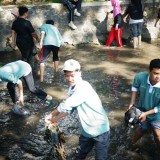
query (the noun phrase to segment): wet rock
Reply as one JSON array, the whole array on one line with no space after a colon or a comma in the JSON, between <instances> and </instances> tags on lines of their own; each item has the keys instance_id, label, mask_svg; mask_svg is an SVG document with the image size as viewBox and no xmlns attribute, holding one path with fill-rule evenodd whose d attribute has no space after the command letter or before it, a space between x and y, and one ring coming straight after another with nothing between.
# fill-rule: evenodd
<instances>
[{"instance_id":1,"label":"wet rock","mask_svg":"<svg viewBox=\"0 0 160 160\"><path fill-rule=\"evenodd\" d=\"M21 160L22 154L23 156L23 151L19 146L15 145L10 149L9 154L7 158L7 159L12 160Z\"/></svg>"}]
</instances>

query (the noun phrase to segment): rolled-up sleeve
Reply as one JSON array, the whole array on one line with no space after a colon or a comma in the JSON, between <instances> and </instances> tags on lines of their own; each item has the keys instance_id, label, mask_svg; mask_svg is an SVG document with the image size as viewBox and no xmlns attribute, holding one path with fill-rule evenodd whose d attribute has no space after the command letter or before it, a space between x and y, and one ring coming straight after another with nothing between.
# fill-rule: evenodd
<instances>
[{"instance_id":1,"label":"rolled-up sleeve","mask_svg":"<svg viewBox=\"0 0 160 160\"><path fill-rule=\"evenodd\" d=\"M77 89L74 93L63 102L57 107L57 110L60 112L70 112L73 108L77 107L83 103L84 103L85 99L85 95L82 90L84 89Z\"/></svg>"}]
</instances>

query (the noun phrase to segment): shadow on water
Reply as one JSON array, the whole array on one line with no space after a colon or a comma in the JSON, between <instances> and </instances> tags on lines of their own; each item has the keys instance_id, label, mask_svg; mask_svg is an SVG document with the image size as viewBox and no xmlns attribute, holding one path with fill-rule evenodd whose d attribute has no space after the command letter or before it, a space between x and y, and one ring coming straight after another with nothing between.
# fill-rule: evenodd
<instances>
[{"instance_id":1,"label":"shadow on water","mask_svg":"<svg viewBox=\"0 0 160 160\"><path fill-rule=\"evenodd\" d=\"M124 112L126 111L130 96L130 88L132 80L135 74L141 71L144 71L148 69L148 65L151 59L156 58L159 52L159 48L155 45L144 43L142 43L142 47L135 50L127 47L118 49L116 48L107 49L103 46L88 45L68 46L62 49L62 53L61 57L59 76L57 80L54 77L52 66L52 56L46 64L45 80L45 84L40 84L38 77L35 77L35 84L43 89L54 97L55 103L50 107L45 106L43 102L36 97L32 95L25 89L25 99L28 103L27 104L28 109L31 111L31 115L27 117L17 117L11 112L12 104L6 89L2 87L0 94L0 159L21 160L45 160L51 147L43 138L45 129L44 122L44 116L56 107L57 103L66 97L67 88L68 88L63 78L62 66L64 61L70 58L74 58L80 62L82 66L82 74L84 79L90 82L99 95L107 112L110 121L111 129L111 137L109 153L109 160L140 160L147 159L154 160L153 155L154 157L155 145L152 135L147 135L142 138L140 142L140 151L133 151L130 145L134 130L125 126L124 121ZM78 142L78 138L80 130L80 125L77 114L76 112L71 115L59 121L59 125L65 133L67 142L65 146L67 156L67 160L71 160L73 156ZM16 56L12 53L6 53L6 55L1 63L7 63L9 59L14 60ZM92 151L88 156L87 160L94 160L94 152Z\"/></svg>"}]
</instances>

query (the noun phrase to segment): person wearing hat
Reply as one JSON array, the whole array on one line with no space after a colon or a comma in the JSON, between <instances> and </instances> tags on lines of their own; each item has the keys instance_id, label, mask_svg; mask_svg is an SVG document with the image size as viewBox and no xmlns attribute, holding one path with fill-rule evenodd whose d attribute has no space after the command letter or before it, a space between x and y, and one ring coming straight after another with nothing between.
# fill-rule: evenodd
<instances>
[{"instance_id":1,"label":"person wearing hat","mask_svg":"<svg viewBox=\"0 0 160 160\"><path fill-rule=\"evenodd\" d=\"M30 91L32 93L39 97L40 99L44 100L47 105L51 105L53 101L51 96L46 93L40 89L35 87L34 84L34 80L33 78L31 66L27 63L21 60L19 60L7 64L1 67L0 70L0 82L7 82L7 88L11 97L13 103L16 104L24 105L23 92L23 86L21 78L23 78L25 83ZM17 95L16 88L17 87L18 87L18 91L19 93ZM22 110L21 111L22 113Z\"/></svg>"},{"instance_id":2,"label":"person wearing hat","mask_svg":"<svg viewBox=\"0 0 160 160\"><path fill-rule=\"evenodd\" d=\"M107 160L108 155L109 137L110 130L108 118L106 113L102 105L100 98L90 84L86 81L82 79L80 70L81 66L80 66L79 62L73 59L68 59L70 60L65 61L63 69L65 78L69 85L69 89L68 93L69 97L67 99L60 103L60 105L48 115L45 117L45 121L47 125L57 121L70 113L75 109L77 109L82 128L79 140L79 146L76 153L75 158L76 160L81 159L85 159L87 155L95 145L95 159Z\"/></svg>"}]
</instances>

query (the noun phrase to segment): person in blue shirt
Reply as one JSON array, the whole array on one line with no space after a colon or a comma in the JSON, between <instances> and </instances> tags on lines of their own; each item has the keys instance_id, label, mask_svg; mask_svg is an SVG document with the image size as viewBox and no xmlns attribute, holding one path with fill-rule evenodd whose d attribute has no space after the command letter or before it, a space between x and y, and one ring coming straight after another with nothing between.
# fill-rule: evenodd
<instances>
[{"instance_id":1,"label":"person in blue shirt","mask_svg":"<svg viewBox=\"0 0 160 160\"><path fill-rule=\"evenodd\" d=\"M53 67L55 75L57 74L58 70L59 62L59 58L58 54L60 46L63 44L62 36L61 35L57 28L54 25L54 21L52 20L47 20L45 25L44 23L40 28L41 32L40 45L41 50L40 53L40 82L43 82L44 80L44 74L45 64L47 60L50 55L51 51L53 54Z\"/></svg>"},{"instance_id":2,"label":"person in blue shirt","mask_svg":"<svg viewBox=\"0 0 160 160\"><path fill-rule=\"evenodd\" d=\"M21 60L19 60L7 64L1 67L0 70L0 82L7 82L7 87L13 103L17 104L24 105L23 92L23 84L21 78L25 80L24 81L30 92L34 94L40 98L41 99L45 101L47 105L50 105L52 102L52 97L40 89L35 87L34 84L34 80L33 78L31 66L28 63ZM18 87L18 93L17 95L16 87Z\"/></svg>"},{"instance_id":3,"label":"person in blue shirt","mask_svg":"<svg viewBox=\"0 0 160 160\"><path fill-rule=\"evenodd\" d=\"M55 110L45 117L45 120L47 124L48 125L52 123L57 121L70 113L75 109L77 109L82 128L81 130L81 134L79 140L79 148L77 153L76 154L76 160L81 159L85 159L87 155L95 145L95 159L98 160L107 160L108 155L108 151L110 131L109 123L108 118L106 112L103 107L100 99L96 92L88 82L83 80L81 76L80 65L78 61L72 59L68 59L64 64L64 65L63 69L65 78L69 85L69 92L68 90L69 97L61 103L60 104Z\"/></svg>"}]
</instances>

